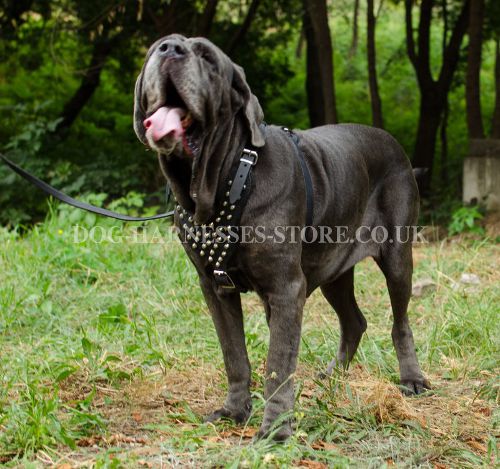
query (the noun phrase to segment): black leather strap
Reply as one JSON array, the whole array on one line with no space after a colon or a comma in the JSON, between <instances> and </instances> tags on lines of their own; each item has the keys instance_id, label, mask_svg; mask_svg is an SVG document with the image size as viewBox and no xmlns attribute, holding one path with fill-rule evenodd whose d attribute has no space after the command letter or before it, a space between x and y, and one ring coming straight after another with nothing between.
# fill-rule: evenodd
<instances>
[{"instance_id":1,"label":"black leather strap","mask_svg":"<svg viewBox=\"0 0 500 469\"><path fill-rule=\"evenodd\" d=\"M251 147L249 148L244 148L240 157L238 166L230 182L230 187L228 195L228 202L232 215L229 225L241 236L240 225L240 220L250 192L250 178L252 167L258 162L258 153ZM213 272L215 281L218 286L228 290L238 289L242 292L247 290L238 282L233 273L229 273L230 269L231 259L236 250L238 244L228 238L226 254Z\"/></svg>"},{"instance_id":2,"label":"black leather strap","mask_svg":"<svg viewBox=\"0 0 500 469\"><path fill-rule=\"evenodd\" d=\"M51 196L63 202L76 208L82 209L96 214L124 221L140 222L158 219L173 217L174 211L172 211L148 217L134 217L122 214L98 207L92 205L84 202L79 201L61 192L20 167L0 153L0 159L15 172L25 179Z\"/></svg>"},{"instance_id":3,"label":"black leather strap","mask_svg":"<svg viewBox=\"0 0 500 469\"><path fill-rule=\"evenodd\" d=\"M234 176L230 190L229 199L230 203L233 204L241 198L244 187L251 169L256 164L258 159L258 155L256 151L247 149L245 148L240 158L240 162L237 170Z\"/></svg>"},{"instance_id":4,"label":"black leather strap","mask_svg":"<svg viewBox=\"0 0 500 469\"><path fill-rule=\"evenodd\" d=\"M314 212L314 207L313 188L312 179L303 153L299 146L299 142L300 140L297 134L296 134L291 130L283 126L283 130L289 135L293 142L296 150L296 154L299 160L301 167L305 184L306 194L306 226L312 226L313 222Z\"/></svg>"}]
</instances>

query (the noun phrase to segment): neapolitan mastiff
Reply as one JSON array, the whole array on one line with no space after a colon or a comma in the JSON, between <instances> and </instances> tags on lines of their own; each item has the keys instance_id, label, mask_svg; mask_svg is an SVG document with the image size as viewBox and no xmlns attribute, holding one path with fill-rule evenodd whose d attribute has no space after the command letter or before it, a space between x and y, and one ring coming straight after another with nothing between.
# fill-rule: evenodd
<instances>
[{"instance_id":1,"label":"neapolitan mastiff","mask_svg":"<svg viewBox=\"0 0 500 469\"><path fill-rule=\"evenodd\" d=\"M355 353L367 323L354 298L354 266L365 257L373 257L386 277L393 313L392 337L399 362L401 383L407 393L420 393L429 387L419 367L407 313L411 293L412 243L396 235L397 227L414 225L418 217L419 196L411 166L401 146L385 131L360 125L331 125L293 133L272 125L262 126L263 113L258 101L249 88L242 68L232 62L221 50L206 39L171 35L156 41L149 50L135 89L134 129L141 141L159 154L160 165L179 204L175 219L187 253L197 270L202 290L214 322L221 346L228 379L228 393L224 405L206 418L210 421L226 416L243 423L251 413L250 365L246 351L240 290L256 291L263 302L270 331L265 388L266 405L260 436L268 435L273 430L274 439L284 439L292 433L291 419L279 419L280 415L290 415L294 402L293 374L296 368L305 299L319 286L340 320L341 338L336 357L327 368L328 375L337 366L347 366ZM368 231L381 226L389 235L349 241L312 238L296 238L291 227L304 227L311 210L312 204L312 229L345 227L350 235L362 226ZM228 258L228 231L217 229L228 224L237 203L238 226L263 227L265 231L258 241L231 245L232 255ZM223 261L230 273L221 283L214 273ZM285 238L268 235L279 227L286 227ZM231 178L240 176L247 183L235 189ZM243 160L250 168L240 174L234 170L243 168ZM228 202L229 188L237 194ZM206 238L199 228L210 228ZM218 242L224 246L216 252Z\"/></svg>"}]
</instances>

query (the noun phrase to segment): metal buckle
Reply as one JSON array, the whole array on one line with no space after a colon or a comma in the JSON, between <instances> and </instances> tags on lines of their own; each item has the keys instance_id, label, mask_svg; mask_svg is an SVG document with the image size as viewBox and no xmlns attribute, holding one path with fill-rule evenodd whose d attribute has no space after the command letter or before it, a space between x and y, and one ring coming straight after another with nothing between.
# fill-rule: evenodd
<instances>
[{"instance_id":1,"label":"metal buckle","mask_svg":"<svg viewBox=\"0 0 500 469\"><path fill-rule=\"evenodd\" d=\"M258 158L258 154L256 151L248 149L244 148L246 149L243 149L243 155L246 155L253 158L253 160L249 159L246 158L242 156L239 160L245 162L254 166L257 164Z\"/></svg>"},{"instance_id":2,"label":"metal buckle","mask_svg":"<svg viewBox=\"0 0 500 469\"><path fill-rule=\"evenodd\" d=\"M215 270L213 271L215 280L218 286L222 287L223 288L231 289L235 288L235 285L230 276L228 275L226 271L220 270Z\"/></svg>"}]
</instances>

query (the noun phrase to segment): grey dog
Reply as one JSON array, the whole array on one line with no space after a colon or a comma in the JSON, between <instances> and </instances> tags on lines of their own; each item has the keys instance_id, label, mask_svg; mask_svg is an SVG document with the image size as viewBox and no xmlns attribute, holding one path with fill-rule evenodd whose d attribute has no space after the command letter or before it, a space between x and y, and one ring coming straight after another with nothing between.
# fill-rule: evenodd
<instances>
[{"instance_id":1,"label":"grey dog","mask_svg":"<svg viewBox=\"0 0 500 469\"><path fill-rule=\"evenodd\" d=\"M300 340L303 309L307 297L318 287L338 315L341 332L340 344L336 355L327 368L328 375L338 366L346 367L355 353L367 323L354 298L354 265L366 257L373 257L386 278L393 314L392 337L399 363L401 387L408 393L421 393L429 386L419 367L407 314L412 278L412 241L396 239L396 227L415 225L418 216L419 195L410 163L401 146L385 131L361 125L346 124L325 126L296 132L312 179L314 207L313 227L344 227L352 234L360 227L368 229L383 227L389 236L381 242L372 237L362 242L345 243L293 242L278 242L266 238L263 242L239 244L231 262L249 290L256 291L263 303L270 332L269 348L266 366L265 394L266 404L259 436L273 435L275 439L286 439L292 432L291 419L279 417L291 413L294 403L293 375L295 371ZM252 189L241 216L240 225L271 228L304 226L306 218L306 185L293 141L282 128L275 126L262 127L263 113L258 101L249 88L242 68L235 64L216 46L205 38L188 38L175 34L160 39L150 47L135 89L134 128L139 139L158 153L160 165L180 206L191 213L197 225L207 224L214 219L216 203L227 182L234 162L248 144L258 149L259 160L252 173ZM240 291L220 288L206 269L206 261L186 243L185 248L199 275L201 288L209 308L221 345L228 381L228 393L223 406L208 416L208 422L228 416L238 422L246 421L251 412L250 365L246 349ZM157 119L156 129L147 129L147 118ZM178 214L174 224L182 226Z\"/></svg>"}]
</instances>

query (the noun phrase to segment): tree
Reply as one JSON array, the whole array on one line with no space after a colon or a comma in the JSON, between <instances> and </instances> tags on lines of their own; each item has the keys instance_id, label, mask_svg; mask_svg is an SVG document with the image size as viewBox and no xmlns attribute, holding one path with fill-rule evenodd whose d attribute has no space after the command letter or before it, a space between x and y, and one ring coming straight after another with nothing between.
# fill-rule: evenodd
<instances>
[{"instance_id":1,"label":"tree","mask_svg":"<svg viewBox=\"0 0 500 469\"><path fill-rule=\"evenodd\" d=\"M78 18L82 25L78 29L78 33L82 42L91 44L91 55L87 66L82 73L82 78L79 86L64 105L56 131L60 136L64 136L99 86L101 73L109 58L124 42L129 42L129 38L135 34L139 24L138 5L127 5L125 0L117 3L110 0L106 2L75 2L74 7Z\"/></svg>"},{"instance_id":2,"label":"tree","mask_svg":"<svg viewBox=\"0 0 500 469\"><path fill-rule=\"evenodd\" d=\"M198 35L208 37L210 34L212 26L215 16L217 8L218 0L207 0L205 8L199 20L198 25Z\"/></svg>"},{"instance_id":3,"label":"tree","mask_svg":"<svg viewBox=\"0 0 500 469\"><path fill-rule=\"evenodd\" d=\"M467 55L466 96L468 133L470 139L482 139L487 138L482 119L480 95L480 73L482 58L482 46L485 39L493 38L495 45L495 67L494 71L495 81L495 103L491 123L491 138L500 138L500 17L500 7L497 1L493 0L486 2L482 0L471 0L468 34L469 40Z\"/></svg>"},{"instance_id":4,"label":"tree","mask_svg":"<svg viewBox=\"0 0 500 469\"><path fill-rule=\"evenodd\" d=\"M429 168L426 174L421 181L421 191L425 193L429 188L435 152L437 135L447 97L460 56L460 48L468 26L469 8L469 0L463 1L454 25L451 29L451 35L442 55L442 63L437 80L432 77L430 58L430 33L434 3L434 0L422 0L419 7L420 15L418 29L418 51L415 45L412 16L413 0L405 0L406 45L409 58L415 71L420 93L420 103L418 123L413 159L413 166Z\"/></svg>"},{"instance_id":5,"label":"tree","mask_svg":"<svg viewBox=\"0 0 500 469\"><path fill-rule=\"evenodd\" d=\"M228 54L231 55L236 47L243 42L244 38L248 31L256 15L260 0L252 0L250 5L246 16L243 22L236 32L229 41L225 49Z\"/></svg>"},{"instance_id":6,"label":"tree","mask_svg":"<svg viewBox=\"0 0 500 469\"><path fill-rule=\"evenodd\" d=\"M358 28L359 6L359 0L354 0L353 24L352 27L352 35L351 44L349 52L349 57L353 57L356 54L357 50L359 37Z\"/></svg>"},{"instance_id":7,"label":"tree","mask_svg":"<svg viewBox=\"0 0 500 469\"><path fill-rule=\"evenodd\" d=\"M335 98L333 54L332 42L328 22L327 0L303 0L303 18L304 30L307 43L307 67L306 86L308 101L308 107L311 127L338 122Z\"/></svg>"},{"instance_id":8,"label":"tree","mask_svg":"<svg viewBox=\"0 0 500 469\"><path fill-rule=\"evenodd\" d=\"M469 138L484 138L485 134L482 120L480 96L480 77L482 46L482 36L485 4L483 0L470 0L470 9L468 33L469 37L469 41L467 59L466 86L466 94L467 122Z\"/></svg>"},{"instance_id":9,"label":"tree","mask_svg":"<svg viewBox=\"0 0 500 469\"><path fill-rule=\"evenodd\" d=\"M379 91L376 68L376 56L375 33L375 28L376 20L373 9L374 9L374 0L367 0L367 48L368 70L370 95L371 99L372 121L373 125L380 128L383 128L382 104Z\"/></svg>"}]
</instances>

